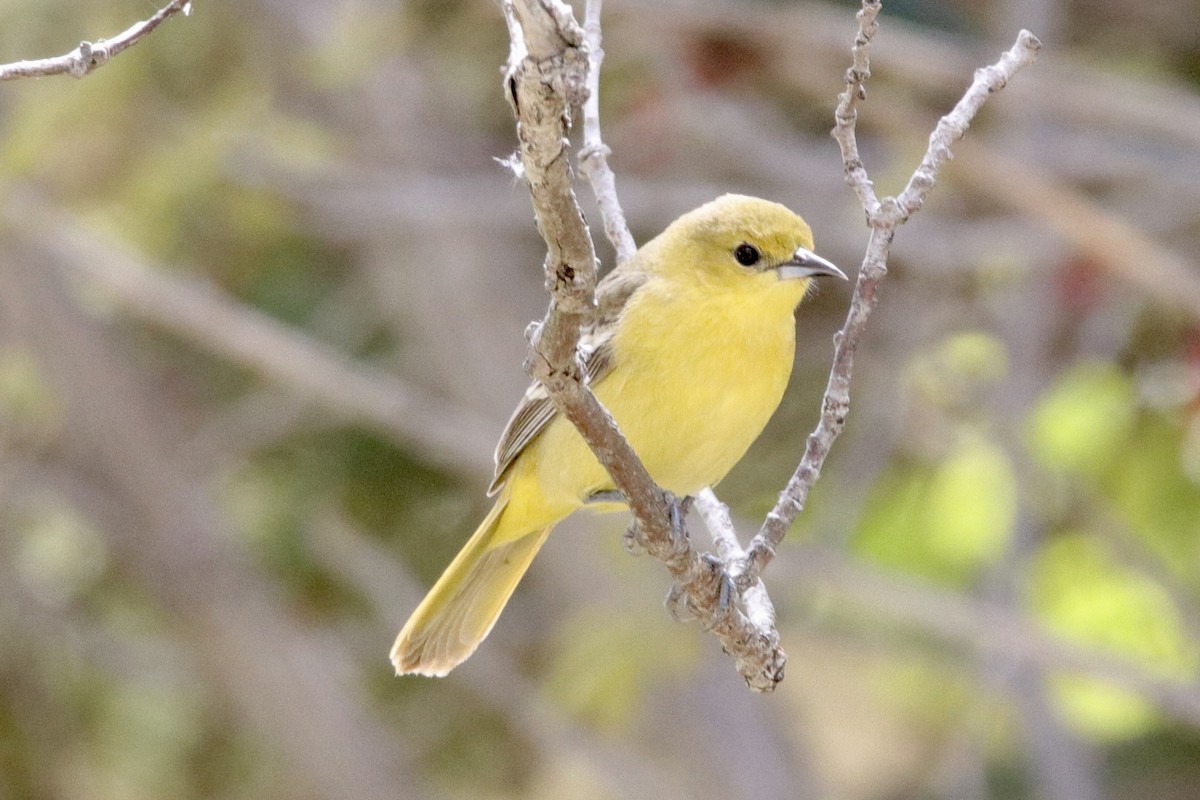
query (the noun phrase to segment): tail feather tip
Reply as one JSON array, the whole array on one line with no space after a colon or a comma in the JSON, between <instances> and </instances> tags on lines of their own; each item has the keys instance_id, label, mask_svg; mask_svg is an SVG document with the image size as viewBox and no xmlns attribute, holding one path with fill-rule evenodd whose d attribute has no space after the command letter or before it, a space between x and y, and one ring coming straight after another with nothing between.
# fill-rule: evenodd
<instances>
[{"instance_id":1,"label":"tail feather tip","mask_svg":"<svg viewBox=\"0 0 1200 800\"><path fill-rule=\"evenodd\" d=\"M397 677L408 675L419 675L427 677L445 677L457 664L447 664L442 661L425 658L421 649L403 648L399 642L393 648L390 654L390 660L394 668Z\"/></svg>"}]
</instances>

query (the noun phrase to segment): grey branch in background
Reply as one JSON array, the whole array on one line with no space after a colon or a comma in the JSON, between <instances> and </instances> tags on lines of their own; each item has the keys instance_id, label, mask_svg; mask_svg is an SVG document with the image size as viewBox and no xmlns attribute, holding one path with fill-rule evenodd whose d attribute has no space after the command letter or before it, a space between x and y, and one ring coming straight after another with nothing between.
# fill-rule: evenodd
<instances>
[{"instance_id":1,"label":"grey branch in background","mask_svg":"<svg viewBox=\"0 0 1200 800\"><path fill-rule=\"evenodd\" d=\"M490 438L490 424L465 408L447 419L444 402L386 372L355 361L333 347L231 298L217 287L168 274L168 270L152 268L81 226L75 219L35 200L13 198L0 216L1 220L20 228L79 277L85 279L131 315L182 338L322 406L346 421L370 423L398 441L419 447L426 457L460 470L465 465L478 465L478 445Z\"/></svg>"}]
</instances>

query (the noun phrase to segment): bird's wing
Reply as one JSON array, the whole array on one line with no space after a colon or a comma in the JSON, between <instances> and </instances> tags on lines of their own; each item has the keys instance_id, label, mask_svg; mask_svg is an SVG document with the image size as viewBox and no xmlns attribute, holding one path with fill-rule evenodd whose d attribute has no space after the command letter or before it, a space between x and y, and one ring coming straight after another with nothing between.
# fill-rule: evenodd
<instances>
[{"instance_id":1,"label":"bird's wing","mask_svg":"<svg viewBox=\"0 0 1200 800\"><path fill-rule=\"evenodd\" d=\"M592 322L581 331L578 350L583 361L585 381L592 386L610 373L614 365L612 340L618 320L628 300L647 279L649 275L626 264L607 275L596 288L597 312ZM516 459L559 412L543 386L535 381L527 390L508 422L495 451L495 476L488 492L489 496L495 494L504 484L508 470Z\"/></svg>"}]
</instances>

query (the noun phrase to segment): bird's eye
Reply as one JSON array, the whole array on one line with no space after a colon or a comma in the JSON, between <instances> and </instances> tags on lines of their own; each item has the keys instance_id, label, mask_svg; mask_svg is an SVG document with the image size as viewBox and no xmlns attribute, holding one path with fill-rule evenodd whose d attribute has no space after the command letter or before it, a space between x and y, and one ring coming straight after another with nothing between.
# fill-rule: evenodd
<instances>
[{"instance_id":1,"label":"bird's eye","mask_svg":"<svg viewBox=\"0 0 1200 800\"><path fill-rule=\"evenodd\" d=\"M744 243L737 246L734 251L734 256L738 263L747 267L755 265L761 258L761 252L755 247L747 243Z\"/></svg>"}]
</instances>

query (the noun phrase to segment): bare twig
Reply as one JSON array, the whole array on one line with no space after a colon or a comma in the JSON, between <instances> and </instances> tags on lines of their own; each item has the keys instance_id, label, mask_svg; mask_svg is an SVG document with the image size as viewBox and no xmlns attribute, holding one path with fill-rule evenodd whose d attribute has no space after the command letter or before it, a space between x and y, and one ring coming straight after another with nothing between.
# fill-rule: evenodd
<instances>
[{"instance_id":1,"label":"bare twig","mask_svg":"<svg viewBox=\"0 0 1200 800\"><path fill-rule=\"evenodd\" d=\"M881 8L881 3L864 0L862 9L857 14L859 28L852 50L853 63L845 75L846 88L840 96L835 115L834 136L840 147L848 181L856 192L869 219L880 212L880 204L858 152L856 133L857 109L859 102L865 100L865 82L870 77L869 56L869 46L878 28L876 18Z\"/></svg>"},{"instance_id":2,"label":"bare twig","mask_svg":"<svg viewBox=\"0 0 1200 800\"><path fill-rule=\"evenodd\" d=\"M940 119L930 137L927 151L896 202L902 222L921 207L925 196L936 181L939 170L952 157L950 145L963 137L971 121L989 96L1003 89L1018 70L1033 63L1040 51L1041 43L1030 31L1021 30L1013 46L1003 54L997 63L976 70L972 84L950 113Z\"/></svg>"},{"instance_id":3,"label":"bare twig","mask_svg":"<svg viewBox=\"0 0 1200 800\"><path fill-rule=\"evenodd\" d=\"M136 23L113 38L94 42L84 41L72 51L61 56L23 61L0 65L0 81L65 74L81 78L103 65L122 51L136 44L151 33L163 22L177 13L190 14L192 0L173 0L148 18Z\"/></svg>"},{"instance_id":4,"label":"bare twig","mask_svg":"<svg viewBox=\"0 0 1200 800\"><path fill-rule=\"evenodd\" d=\"M1003 88L1019 68L1032 63L1042 45L1029 31L1021 31L1014 46L995 64L976 71L972 85L950 113L941 119L931 135L928 150L900 196L878 200L858 152L854 133L858 104L865 96L863 84L869 74L868 46L877 28L876 17L881 7L879 0L863 0L863 9L858 13L859 31L854 44L854 65L846 74L846 88L839 99L833 135L841 147L847 180L857 193L864 208L871 233L846 321L835 337L835 354L818 426L808 438L805 453L783 492L748 548L744 565L733 569L742 588L755 581L803 507L834 440L841 434L849 408L849 389L854 355L861 335L876 302L878 284L886 274L888 253L897 227L917 210L936 180L939 169L950 156L950 145L963 136L969 123L988 96Z\"/></svg>"},{"instance_id":5,"label":"bare twig","mask_svg":"<svg viewBox=\"0 0 1200 800\"><path fill-rule=\"evenodd\" d=\"M602 141L599 119L599 77L604 55L600 22L602 0L587 0L584 28L588 49L587 97L583 106L583 130L584 146L578 155L581 171L589 180L603 219L606 236L615 248L617 264L627 261L636 252L636 244L630 232L616 192L615 177L606 160L611 151Z\"/></svg>"},{"instance_id":6,"label":"bare twig","mask_svg":"<svg viewBox=\"0 0 1200 800\"><path fill-rule=\"evenodd\" d=\"M754 690L769 691L782 679L785 657L774 628L760 629L729 599L733 580L717 557L695 552L682 528L675 499L656 485L612 419L583 382L576 351L580 328L593 310L596 266L593 245L571 186L571 171L565 149L573 112L585 98L588 63L584 36L569 7L560 0L520 0L504 5L511 35L521 34L522 43L514 42L506 75L506 89L517 119L520 155L541 232L547 244L546 275L552 299L545 319L531 330L531 352L526 371L545 386L561 412L576 427L627 500L647 552L664 562L694 612L734 658L738 671Z\"/></svg>"}]
</instances>

